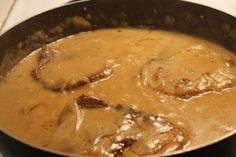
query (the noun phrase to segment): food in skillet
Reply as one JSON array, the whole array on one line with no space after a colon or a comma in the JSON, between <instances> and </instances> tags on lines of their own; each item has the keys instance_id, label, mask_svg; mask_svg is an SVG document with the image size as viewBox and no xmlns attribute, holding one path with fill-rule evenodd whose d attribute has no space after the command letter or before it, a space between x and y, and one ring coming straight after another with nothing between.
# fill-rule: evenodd
<instances>
[{"instance_id":1,"label":"food in skillet","mask_svg":"<svg viewBox=\"0 0 236 157\"><path fill-rule=\"evenodd\" d=\"M212 49L197 45L197 46L189 48L168 58L152 58L143 66L141 74L142 79L144 85L148 86L154 90L164 93L168 95L172 95L181 98L189 98L203 94L209 92L220 92L235 85L235 62L232 57L224 54L214 52ZM203 65L207 62L207 67Z\"/></svg>"},{"instance_id":2,"label":"food in skillet","mask_svg":"<svg viewBox=\"0 0 236 157\"><path fill-rule=\"evenodd\" d=\"M61 138L61 134L68 133L78 143L84 143L80 146L76 146L74 142L67 141L67 147L81 147L81 149L92 155L97 155L101 153L108 156L121 156L126 154L127 156L134 155L147 155L182 149L188 142L188 136L185 130L155 114L147 114L143 112L137 111L126 105L119 104L114 106L112 106L95 97L85 95L81 95L71 102L65 105L65 107L59 117L51 145L56 147L59 144L63 146L65 141ZM80 120L84 118L84 123Z\"/></svg>"},{"instance_id":3,"label":"food in skillet","mask_svg":"<svg viewBox=\"0 0 236 157\"><path fill-rule=\"evenodd\" d=\"M39 54L38 65L32 72L33 77L41 83L46 88L50 89L54 91L73 90L71 89L77 88L84 85L88 83L92 83L101 80L106 79L112 75L112 70L104 63L103 59L99 56L78 56L72 53L63 55L59 53L57 57L57 51L49 48L48 46L44 46ZM86 68L84 67L88 62L92 64Z\"/></svg>"},{"instance_id":4,"label":"food in skillet","mask_svg":"<svg viewBox=\"0 0 236 157\"><path fill-rule=\"evenodd\" d=\"M87 32L71 36L44 46L27 57L12 69L0 85L0 125L1 129L8 132L27 143L70 154L114 157L127 156L140 156L156 154L167 154L180 150L189 149L203 145L235 132L236 128L235 117L236 113L235 86L236 74L235 55L222 47L204 40L175 32L171 32L158 30L123 28L121 29L110 29Z\"/></svg>"}]
</instances>

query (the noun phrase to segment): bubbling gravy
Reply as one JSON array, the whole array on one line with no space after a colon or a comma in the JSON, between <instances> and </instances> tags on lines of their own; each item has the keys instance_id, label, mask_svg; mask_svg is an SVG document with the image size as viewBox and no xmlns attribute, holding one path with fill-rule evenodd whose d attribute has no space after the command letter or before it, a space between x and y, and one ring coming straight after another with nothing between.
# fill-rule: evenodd
<instances>
[{"instance_id":1,"label":"bubbling gravy","mask_svg":"<svg viewBox=\"0 0 236 157\"><path fill-rule=\"evenodd\" d=\"M234 54L216 44L194 37L178 33L158 30L122 28L123 29L109 29L87 32L74 35L44 46L24 59L14 67L0 84L0 128L18 138L31 144L66 153L99 156L117 157L124 156L140 156L167 153L184 149L188 149L209 143L234 132L236 128L236 98L236 58Z\"/></svg>"}]
</instances>

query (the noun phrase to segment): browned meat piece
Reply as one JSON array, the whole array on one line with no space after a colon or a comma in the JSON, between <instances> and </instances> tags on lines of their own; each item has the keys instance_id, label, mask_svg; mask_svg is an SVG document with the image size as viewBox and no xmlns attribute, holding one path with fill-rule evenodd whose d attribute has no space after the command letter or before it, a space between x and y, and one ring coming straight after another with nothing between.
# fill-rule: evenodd
<instances>
[{"instance_id":1,"label":"browned meat piece","mask_svg":"<svg viewBox=\"0 0 236 157\"><path fill-rule=\"evenodd\" d=\"M39 62L38 66L32 71L32 74L35 79L39 80L40 78L40 70L42 70L47 63L48 63L55 57L56 51L54 50L49 49L48 47L44 45L41 50L42 53L39 54L38 62Z\"/></svg>"},{"instance_id":2,"label":"browned meat piece","mask_svg":"<svg viewBox=\"0 0 236 157\"><path fill-rule=\"evenodd\" d=\"M172 95L181 98L188 99L198 95L210 92L220 92L228 88L235 86L236 82L236 72L235 59L231 56L219 53L217 53L210 49L200 46L196 47L190 48L180 53L174 55L168 58L153 58L146 63L143 67L141 71L141 76L142 84L152 89L157 91L168 95Z\"/></svg>"},{"instance_id":3,"label":"browned meat piece","mask_svg":"<svg viewBox=\"0 0 236 157\"><path fill-rule=\"evenodd\" d=\"M132 144L128 149L136 154L140 156L168 152L183 149L187 143L189 139L187 134L185 130L157 115L147 114L143 112L137 111L125 105L117 105L115 109L119 112L122 112L124 116L124 119L122 124L113 138L117 142L113 143L113 147L118 142L124 139L134 140Z\"/></svg>"},{"instance_id":4,"label":"browned meat piece","mask_svg":"<svg viewBox=\"0 0 236 157\"><path fill-rule=\"evenodd\" d=\"M70 134L74 142L68 142L71 144L70 148L79 143L76 148L81 147L80 150L83 154L92 155L107 156L111 157L126 156L126 154L134 154L139 156L155 154L183 149L188 142L189 139L186 131L182 128L172 123L157 115L149 114L139 111L137 111L126 105L120 105L112 106L95 97L83 95L75 99L74 103L67 104L60 117L57 129L55 135L57 140L61 138L61 141L54 141L53 137L52 142L63 143L63 135L65 132Z\"/></svg>"},{"instance_id":5,"label":"browned meat piece","mask_svg":"<svg viewBox=\"0 0 236 157\"><path fill-rule=\"evenodd\" d=\"M34 79L41 83L44 87L53 91L69 91L87 84L107 79L111 76L113 72L111 68L107 66L102 58L98 56L86 56L77 54L69 53L59 53L58 51L51 48L47 46L43 46L41 50L38 61L38 66L32 71L32 75Z\"/></svg>"},{"instance_id":6,"label":"browned meat piece","mask_svg":"<svg viewBox=\"0 0 236 157\"><path fill-rule=\"evenodd\" d=\"M105 69L103 70L102 70L96 74L92 75L88 77L90 82L95 82L100 80L107 79L107 77L111 76L113 72L112 69Z\"/></svg>"},{"instance_id":7,"label":"browned meat piece","mask_svg":"<svg viewBox=\"0 0 236 157\"><path fill-rule=\"evenodd\" d=\"M91 96L82 95L76 99L76 104L84 108L96 108L103 107L107 107L108 105L101 100L95 97Z\"/></svg>"},{"instance_id":8,"label":"browned meat piece","mask_svg":"<svg viewBox=\"0 0 236 157\"><path fill-rule=\"evenodd\" d=\"M74 103L72 104L66 104L66 105L63 110L59 117L58 121L58 125L60 125L64 122L68 122L68 124L72 123L76 123L76 118L78 118L73 116L73 115L77 115L77 110L78 108L76 104Z\"/></svg>"},{"instance_id":9,"label":"browned meat piece","mask_svg":"<svg viewBox=\"0 0 236 157\"><path fill-rule=\"evenodd\" d=\"M135 139L131 138L124 138L120 140L115 142L116 143L113 143L110 151L112 155L110 155L115 157L118 156L122 156L122 155L126 148L130 147L136 142L137 142Z\"/></svg>"}]
</instances>

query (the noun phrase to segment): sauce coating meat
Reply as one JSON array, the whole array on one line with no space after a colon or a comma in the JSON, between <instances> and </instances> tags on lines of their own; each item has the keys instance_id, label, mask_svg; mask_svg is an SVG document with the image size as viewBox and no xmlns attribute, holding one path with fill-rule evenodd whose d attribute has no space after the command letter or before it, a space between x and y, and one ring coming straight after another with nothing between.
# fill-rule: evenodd
<instances>
[{"instance_id":1,"label":"sauce coating meat","mask_svg":"<svg viewBox=\"0 0 236 157\"><path fill-rule=\"evenodd\" d=\"M81 95L72 102L66 105L60 116L56 130L57 134L59 134L65 129L61 129L61 127L68 128L68 132L74 133L78 136L83 134L87 134L87 136L92 138L85 139L84 143L91 146L86 149L88 154L98 155L100 154L111 157L123 156L123 154L133 154L138 156L155 154L183 149L188 142L188 136L184 129L174 124L155 114L148 114L143 112L137 111L126 105L120 105L120 104L113 106L107 104L101 100L93 96ZM113 112L112 116L104 123L103 119L106 114L93 116L93 120L89 121L90 125L94 125L94 127L87 127L87 121L85 117L95 113L96 112L102 112L100 113ZM75 124L71 127L72 122ZM83 132L79 131L83 129ZM85 151L85 148L81 149Z\"/></svg>"},{"instance_id":2,"label":"sauce coating meat","mask_svg":"<svg viewBox=\"0 0 236 157\"><path fill-rule=\"evenodd\" d=\"M37 67L32 71L32 75L34 79L40 82L44 87L53 91L69 91L87 84L102 80L108 79L112 74L112 69L105 65L99 56L94 56L90 57L84 56L68 53L61 55L58 51L51 48L47 46L43 46L39 55ZM83 68L83 64L86 64L87 62L94 63L87 69Z\"/></svg>"},{"instance_id":3,"label":"sauce coating meat","mask_svg":"<svg viewBox=\"0 0 236 157\"><path fill-rule=\"evenodd\" d=\"M129 157L143 156L156 154L166 156L180 150L189 150L214 142L223 137L231 135L236 132L236 123L235 119L236 111L236 57L232 52L220 46L202 39L179 33L159 30L122 28L123 29L108 29L85 32L65 38L44 46L31 54L14 67L0 84L0 129L33 146L39 146L73 156Z\"/></svg>"},{"instance_id":4,"label":"sauce coating meat","mask_svg":"<svg viewBox=\"0 0 236 157\"><path fill-rule=\"evenodd\" d=\"M235 65L233 60L231 56L224 54L214 52L212 49L208 49L198 44L197 46L187 49L168 58L153 58L148 61L142 68L141 73L142 82L145 86L149 86L151 89L170 95L176 96L176 97L188 99L208 92L220 92L225 89L235 86L236 82L236 76ZM202 61L208 64L207 67L201 65Z\"/></svg>"}]
</instances>

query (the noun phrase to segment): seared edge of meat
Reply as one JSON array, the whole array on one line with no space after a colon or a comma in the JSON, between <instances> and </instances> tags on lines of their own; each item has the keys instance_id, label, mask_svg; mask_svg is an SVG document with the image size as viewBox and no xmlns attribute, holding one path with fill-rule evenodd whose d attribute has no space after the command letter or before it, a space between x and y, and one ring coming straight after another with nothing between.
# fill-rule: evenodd
<instances>
[{"instance_id":1,"label":"seared edge of meat","mask_svg":"<svg viewBox=\"0 0 236 157\"><path fill-rule=\"evenodd\" d=\"M235 77L236 79L236 74L229 69L236 65L235 64L234 60L229 57L228 59L223 62L225 62L225 66L215 71L204 73L203 74L199 76L199 78L193 80L189 78L183 78L179 80L168 80L166 77L166 72L165 65L160 64L163 61L156 58L152 58L146 62L144 66L141 68L140 75L141 80L143 85L148 87L161 93L162 93L184 99L188 99L196 96L210 92L220 92L224 90L232 87L235 86L236 82Z\"/></svg>"},{"instance_id":2,"label":"seared edge of meat","mask_svg":"<svg viewBox=\"0 0 236 157\"><path fill-rule=\"evenodd\" d=\"M148 114L141 111L137 111L130 107L126 105L119 104L114 106L107 103L97 97L85 95L81 95L75 99L73 105L77 105L76 109L82 112L86 109L88 113L92 109L102 109L109 110L121 113L123 121L121 124L117 124L117 129L115 133L106 135L107 134L98 135L97 139L91 143L94 143L96 148L102 152L99 152L108 156L113 157L123 156L126 150L128 150L135 154L140 155L148 155L183 149L189 142L189 138L187 133L185 129L174 124L168 121L156 114ZM74 114L78 112L72 112L68 109L64 109L58 122L59 126L63 123L63 119L67 119L64 117L71 113ZM91 147L91 152L93 151ZM76 115L73 116L77 117ZM68 106L65 107L68 108ZM79 128L76 129L79 130Z\"/></svg>"},{"instance_id":3,"label":"seared edge of meat","mask_svg":"<svg viewBox=\"0 0 236 157\"><path fill-rule=\"evenodd\" d=\"M48 85L47 80L43 80L43 79L41 76L41 71L45 68L47 68L47 64L51 62L56 56L57 52L57 50L55 50L46 45L41 48L41 52L39 54L38 60L38 64L36 68L32 70L31 74L34 80L35 80L42 84L44 88L49 89L53 91L70 91L74 89L78 88L87 84L108 79L112 76L113 72L113 70L109 67L105 67L99 71L88 76L84 76L84 77L78 80L74 81L70 81L66 82L67 81L58 80L54 83L53 84L49 84Z\"/></svg>"}]
</instances>

